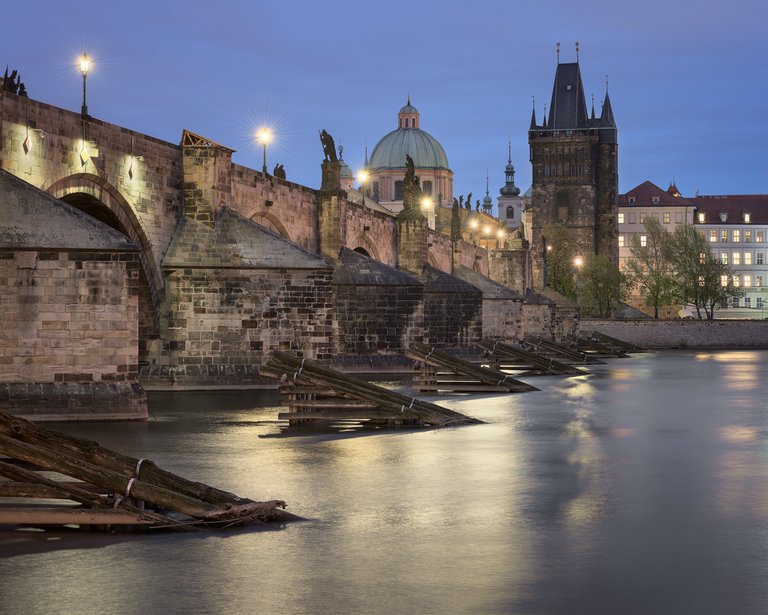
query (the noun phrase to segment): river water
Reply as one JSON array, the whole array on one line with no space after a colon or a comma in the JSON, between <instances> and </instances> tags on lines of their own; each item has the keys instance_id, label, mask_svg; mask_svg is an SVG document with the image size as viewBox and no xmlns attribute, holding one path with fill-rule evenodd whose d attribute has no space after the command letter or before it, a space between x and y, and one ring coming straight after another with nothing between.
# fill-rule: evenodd
<instances>
[{"instance_id":1,"label":"river water","mask_svg":"<svg viewBox=\"0 0 768 615\"><path fill-rule=\"evenodd\" d=\"M323 433L284 437L269 396L251 393L151 395L152 420L146 423L56 426L135 456L150 458L171 471L256 499L284 499L290 511L309 519L272 530L126 536L26 533L0 534L0 614L338 613L709 614L768 613L768 351L667 352L613 359L584 376L528 379L543 391L526 394L440 397L430 399L488 422L483 425L434 430L357 434Z\"/></svg>"}]
</instances>

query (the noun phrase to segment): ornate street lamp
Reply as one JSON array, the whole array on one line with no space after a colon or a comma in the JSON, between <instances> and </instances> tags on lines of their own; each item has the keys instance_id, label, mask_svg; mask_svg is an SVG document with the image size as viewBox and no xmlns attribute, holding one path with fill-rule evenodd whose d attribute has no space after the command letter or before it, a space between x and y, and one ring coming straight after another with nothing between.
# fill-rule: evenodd
<instances>
[{"instance_id":1,"label":"ornate street lamp","mask_svg":"<svg viewBox=\"0 0 768 615\"><path fill-rule=\"evenodd\" d=\"M261 128L257 133L257 137L259 141L263 147L263 166L262 170L265 175L268 174L266 159L266 148L267 144L271 141L272 137L272 132L267 128Z\"/></svg>"},{"instance_id":2,"label":"ornate street lamp","mask_svg":"<svg viewBox=\"0 0 768 615\"><path fill-rule=\"evenodd\" d=\"M91 64L91 60L87 53L83 53L79 60L79 65L83 78L83 97L81 114L84 119L88 117L87 99L86 96L86 89L87 75Z\"/></svg>"}]
</instances>

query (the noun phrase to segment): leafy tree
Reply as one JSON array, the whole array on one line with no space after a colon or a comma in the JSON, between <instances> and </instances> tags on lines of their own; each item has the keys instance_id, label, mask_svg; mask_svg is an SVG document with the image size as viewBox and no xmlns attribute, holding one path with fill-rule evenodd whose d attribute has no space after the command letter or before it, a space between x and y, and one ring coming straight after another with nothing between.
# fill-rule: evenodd
<instances>
[{"instance_id":1,"label":"leafy tree","mask_svg":"<svg viewBox=\"0 0 768 615\"><path fill-rule=\"evenodd\" d=\"M632 235L631 242L631 248L632 258L627 260L625 267L630 286L637 287L647 307L653 308L655 320L659 318L659 307L672 304L674 297L673 291L674 283L672 264L672 235L660 223L658 219L648 216L644 220L646 243L642 246L638 235Z\"/></svg>"},{"instance_id":2,"label":"leafy tree","mask_svg":"<svg viewBox=\"0 0 768 615\"><path fill-rule=\"evenodd\" d=\"M744 291L734 285L732 272L727 264L721 262L712 252L704 237L691 225L682 225L677 227L672 236L671 260L675 274L674 294L677 300L683 304L691 304L695 306L698 318L702 320L702 309L708 320L714 319L715 307L733 297L740 297Z\"/></svg>"},{"instance_id":3,"label":"leafy tree","mask_svg":"<svg viewBox=\"0 0 768 615\"><path fill-rule=\"evenodd\" d=\"M586 257L582 270L578 273L578 301L583 312L590 315L602 317L610 317L618 305L624 298L627 286L624 273L620 271L617 265L607 257L591 254Z\"/></svg>"},{"instance_id":4,"label":"leafy tree","mask_svg":"<svg viewBox=\"0 0 768 615\"><path fill-rule=\"evenodd\" d=\"M561 225L553 224L545 226L543 234L546 242L547 276L547 285L560 294L575 300L576 296L575 273L574 258L579 252L578 248L565 227Z\"/></svg>"}]
</instances>

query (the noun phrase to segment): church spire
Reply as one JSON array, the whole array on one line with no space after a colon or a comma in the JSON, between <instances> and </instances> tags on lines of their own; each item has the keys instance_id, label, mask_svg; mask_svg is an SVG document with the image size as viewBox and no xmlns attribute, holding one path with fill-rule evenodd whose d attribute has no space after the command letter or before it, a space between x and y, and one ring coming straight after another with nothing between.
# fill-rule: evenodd
<instances>
[{"instance_id":1,"label":"church spire","mask_svg":"<svg viewBox=\"0 0 768 615\"><path fill-rule=\"evenodd\" d=\"M508 143L508 163L505 168L505 185L501 188L499 192L502 197L508 197L519 196L520 192L519 188L515 186L515 170L511 158L511 138Z\"/></svg>"},{"instance_id":2,"label":"church spire","mask_svg":"<svg viewBox=\"0 0 768 615\"><path fill-rule=\"evenodd\" d=\"M535 130L537 127L536 117L535 106L535 97L532 97L533 101L532 115L531 117L530 130Z\"/></svg>"}]
</instances>

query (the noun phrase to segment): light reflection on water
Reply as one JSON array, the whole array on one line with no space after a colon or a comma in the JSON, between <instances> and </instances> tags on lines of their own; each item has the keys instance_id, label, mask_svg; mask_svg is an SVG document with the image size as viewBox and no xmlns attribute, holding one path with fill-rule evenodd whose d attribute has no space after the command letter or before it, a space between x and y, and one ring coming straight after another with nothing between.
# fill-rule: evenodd
<instances>
[{"instance_id":1,"label":"light reflection on water","mask_svg":"<svg viewBox=\"0 0 768 615\"><path fill-rule=\"evenodd\" d=\"M543 391L519 395L440 397L429 399L487 421L484 425L440 430L391 432L360 436L320 433L298 437L260 437L279 435L274 398L260 401L268 407L254 407L254 394L153 396L154 419L147 424L69 425L62 428L136 456L148 457L172 471L252 498L288 500L290 510L309 519L277 531L128 537L120 540L68 535L37 552L29 546L0 541L0 552L16 556L0 560L1 613L205 613L278 611L288 613L675 613L765 613L768 609L768 496L767 351L637 355L592 368L586 377L529 379Z\"/></svg>"}]
</instances>

